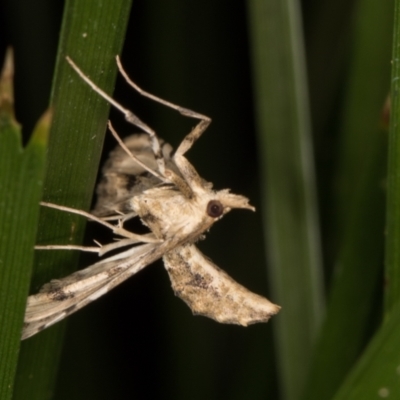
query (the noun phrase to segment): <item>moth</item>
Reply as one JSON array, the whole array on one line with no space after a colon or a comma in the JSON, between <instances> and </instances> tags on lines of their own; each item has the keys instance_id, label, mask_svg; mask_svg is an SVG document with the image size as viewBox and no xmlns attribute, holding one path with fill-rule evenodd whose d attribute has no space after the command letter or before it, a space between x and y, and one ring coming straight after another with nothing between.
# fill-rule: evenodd
<instances>
[{"instance_id":1,"label":"moth","mask_svg":"<svg viewBox=\"0 0 400 400\"><path fill-rule=\"evenodd\" d=\"M113 254L86 268L61 279L55 279L44 285L38 293L28 297L22 339L27 338L52 325L105 294L125 280L156 260L162 258L176 296L180 297L191 309L194 314L206 316L221 323L238 324L244 326L260 322L266 322L281 309L265 298L251 292L239 284L200 252L195 243L204 236L214 223L235 208L254 210L245 196L232 194L228 189L214 191L211 184L200 177L184 155L210 124L211 118L164 100L144 91L128 78L117 55L118 69L129 85L142 95L199 121L190 133L185 136L175 152L169 144L158 138L155 131L105 93L88 78L68 56L67 61L79 76L96 92L124 114L126 120L141 129L143 133L130 136L122 142L109 121L109 129L120 144L111 154L103 170L103 179L97 187L98 201L92 213L48 203L42 205L81 215L110 228L117 237L116 241L99 247L63 246L36 246L37 249L73 249L96 252L101 257L112 250ZM137 234L124 228L124 223L131 218L139 218L150 232L145 234Z\"/></svg>"}]
</instances>

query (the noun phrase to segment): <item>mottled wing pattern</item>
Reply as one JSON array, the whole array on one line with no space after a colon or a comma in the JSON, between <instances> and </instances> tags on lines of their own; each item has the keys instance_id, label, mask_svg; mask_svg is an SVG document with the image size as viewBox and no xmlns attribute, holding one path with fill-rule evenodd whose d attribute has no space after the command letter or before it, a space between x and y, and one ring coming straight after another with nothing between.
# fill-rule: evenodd
<instances>
[{"instance_id":1,"label":"mottled wing pattern","mask_svg":"<svg viewBox=\"0 0 400 400\"><path fill-rule=\"evenodd\" d=\"M53 280L43 286L39 293L28 297L22 340L25 339L65 318L106 293L114 287L139 271L151 262L160 257L156 244L145 244L134 247L121 253L98 262L85 269L76 272L66 277Z\"/></svg>"},{"instance_id":2,"label":"mottled wing pattern","mask_svg":"<svg viewBox=\"0 0 400 400\"><path fill-rule=\"evenodd\" d=\"M93 211L96 216L105 217L115 215L120 213L127 214L132 213L131 201L133 197L142 193L147 189L154 187L162 183L156 176L147 171L133 160L119 145L111 153L103 169L103 177L97 188L97 202ZM124 142L133 155L150 168L157 172L157 163L151 146L151 142L148 134L135 134L126 138ZM165 161L166 168L173 170L175 173L180 174L171 157L173 149L169 144L160 139L160 144Z\"/></svg>"},{"instance_id":3,"label":"mottled wing pattern","mask_svg":"<svg viewBox=\"0 0 400 400\"><path fill-rule=\"evenodd\" d=\"M244 326L256 323L267 322L271 317L279 312L280 307L272 303L267 299L250 291L238 283L201 253L195 245L187 244L175 248L164 255L163 260L171 281L174 292L179 297L190 307L194 314L202 315L213 319L221 323L236 324Z\"/></svg>"}]
</instances>

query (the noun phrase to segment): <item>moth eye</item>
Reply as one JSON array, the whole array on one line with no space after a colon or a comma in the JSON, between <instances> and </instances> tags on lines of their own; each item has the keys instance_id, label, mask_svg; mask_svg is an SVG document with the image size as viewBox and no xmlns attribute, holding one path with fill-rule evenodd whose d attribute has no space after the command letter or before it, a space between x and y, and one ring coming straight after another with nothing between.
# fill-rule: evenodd
<instances>
[{"instance_id":1,"label":"moth eye","mask_svg":"<svg viewBox=\"0 0 400 400\"><path fill-rule=\"evenodd\" d=\"M223 213L224 208L220 201L214 200L210 200L207 206L207 213L210 217L215 218L216 218L220 217Z\"/></svg>"}]
</instances>

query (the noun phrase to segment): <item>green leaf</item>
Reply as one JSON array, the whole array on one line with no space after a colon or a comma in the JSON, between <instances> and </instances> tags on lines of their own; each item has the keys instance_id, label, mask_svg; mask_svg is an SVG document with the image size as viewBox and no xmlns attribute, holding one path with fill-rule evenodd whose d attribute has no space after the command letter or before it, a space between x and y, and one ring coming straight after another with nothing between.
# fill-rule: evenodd
<instances>
[{"instance_id":1,"label":"green leaf","mask_svg":"<svg viewBox=\"0 0 400 400\"><path fill-rule=\"evenodd\" d=\"M39 203L42 193L46 146L51 117L49 111L39 122L27 147L22 147L20 125L14 120L13 109L12 79L13 75L12 54L10 50L7 55L0 85L0 236L0 324L1 328L0 343L0 398L5 400L11 398L20 344L20 338L25 310L26 300L29 288L39 213Z\"/></svg>"},{"instance_id":2,"label":"green leaf","mask_svg":"<svg viewBox=\"0 0 400 400\"><path fill-rule=\"evenodd\" d=\"M385 278L386 283L385 290L385 311L388 316L392 308L400 299L400 123L400 101L398 94L400 86L400 1L396 0L394 13L395 17L394 24L393 51L392 57L391 108L389 140L387 198L386 228L387 232L385 259L385 267L386 265Z\"/></svg>"},{"instance_id":3,"label":"green leaf","mask_svg":"<svg viewBox=\"0 0 400 400\"><path fill-rule=\"evenodd\" d=\"M295 1L269 0L253 0L249 3L253 57L254 84L262 177L262 181L265 209L264 229L267 234L267 243L270 266L269 273L272 291L272 300L282 306L281 313L273 320L277 348L281 387L284 399L297 399L304 386L312 348L321 320L324 307L321 256L315 183L306 80L299 3Z\"/></svg>"},{"instance_id":4,"label":"green leaf","mask_svg":"<svg viewBox=\"0 0 400 400\"><path fill-rule=\"evenodd\" d=\"M384 240L385 193L382 185L386 172L387 134L380 126L382 107L387 93L390 76L390 52L393 6L392 2L379 2L364 0L357 4L352 56L342 113L340 150L336 178L338 191L331 224L332 228L331 235L336 234L339 247L327 310L327 315L315 351L304 399L331 399L366 345L373 332L374 324L380 320L382 275L382 259Z\"/></svg>"},{"instance_id":5,"label":"green leaf","mask_svg":"<svg viewBox=\"0 0 400 400\"><path fill-rule=\"evenodd\" d=\"M389 140L388 180L387 208L386 219L387 230L386 241L386 271L385 322L373 339L355 367L349 375L335 397L336 400L348 399L365 400L380 398L398 398L400 394L399 377L400 353L400 303L399 298L400 290L400 249L399 245L400 233L399 195L400 175L399 153L400 147L398 122L400 115L400 103L397 95L399 88L400 60L400 1L395 1L395 18L394 27L392 79L391 95L392 103Z\"/></svg>"},{"instance_id":6,"label":"green leaf","mask_svg":"<svg viewBox=\"0 0 400 400\"><path fill-rule=\"evenodd\" d=\"M54 121L51 132L43 200L80 209L88 209L91 202L108 114L108 105L83 82L65 61L67 55L71 57L87 75L105 91L111 94L116 75L115 55L121 52L131 1L127 0L120 0L113 2L92 0L83 2L75 0L68 0L65 5L61 35L53 85L51 105L54 111ZM23 342L16 380L14 399L45 399L50 397L54 386L63 339L64 323L61 323L36 336ZM40 215L38 243L43 244L59 243L57 244L76 243L81 242L85 225L83 218L43 208ZM42 284L55 277L66 275L76 268L78 256L75 252L42 252L37 253L31 291L36 292Z\"/></svg>"},{"instance_id":7,"label":"green leaf","mask_svg":"<svg viewBox=\"0 0 400 400\"><path fill-rule=\"evenodd\" d=\"M381 328L375 336L352 372L350 373L342 387L334 398L334 400L369 400L383 398L399 398L400 394L399 376L400 374L400 347L399 343L400 333L400 302L393 309L390 318Z\"/></svg>"}]
</instances>

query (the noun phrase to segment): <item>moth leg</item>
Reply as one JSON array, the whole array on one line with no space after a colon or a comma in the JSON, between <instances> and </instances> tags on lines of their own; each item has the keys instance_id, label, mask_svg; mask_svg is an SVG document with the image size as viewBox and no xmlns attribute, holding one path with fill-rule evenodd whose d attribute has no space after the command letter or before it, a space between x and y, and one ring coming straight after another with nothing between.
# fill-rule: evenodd
<instances>
[{"instance_id":1,"label":"moth leg","mask_svg":"<svg viewBox=\"0 0 400 400\"><path fill-rule=\"evenodd\" d=\"M175 110L179 112L182 115L193 118L201 120L196 126L184 139L181 143L176 152L176 154L182 155L188 151L194 143L201 135L207 128L211 122L211 118L202 114L198 113L194 111L180 106L165 100L141 89L138 85L131 80L124 69L121 63L119 56L116 56L117 65L119 70L121 74L129 85L135 89L141 95Z\"/></svg>"},{"instance_id":2,"label":"moth leg","mask_svg":"<svg viewBox=\"0 0 400 400\"><path fill-rule=\"evenodd\" d=\"M129 78L121 63L119 56L116 56L117 64L119 71L129 85L135 89L138 93L154 101L164 105L177 111L182 115L201 120L188 135L183 139L174 155L174 160L180 171L184 177L186 182L183 181L171 171L166 171L166 175L174 183L188 196L190 196L192 192L190 186L202 185L202 180L189 162L183 156L192 146L197 139L198 139L211 123L211 118L202 114L198 113L194 111L180 106L160 98L142 89ZM186 181L190 183L188 187Z\"/></svg>"},{"instance_id":3,"label":"moth leg","mask_svg":"<svg viewBox=\"0 0 400 400\"><path fill-rule=\"evenodd\" d=\"M121 222L119 225L114 225L109 223L94 215L84 211L68 207L45 202L40 202L40 205L68 212L86 217L87 219L95 221L107 227L114 233L123 237L140 242L151 243L159 243L161 240L148 235L142 235L133 233L126 230L121 226Z\"/></svg>"},{"instance_id":4,"label":"moth leg","mask_svg":"<svg viewBox=\"0 0 400 400\"><path fill-rule=\"evenodd\" d=\"M161 175L147 166L147 165L142 162L134 155L132 153L120 137L113 127L111 121L108 121L108 127L116 140L121 147L127 154L132 159L143 168L153 175L160 179L161 181L165 181L165 163L163 157L162 160L162 166L160 170L160 163L158 159L157 162L160 173L163 175Z\"/></svg>"},{"instance_id":5,"label":"moth leg","mask_svg":"<svg viewBox=\"0 0 400 400\"><path fill-rule=\"evenodd\" d=\"M117 54L116 60L119 71L129 85L137 91L141 95L161 104L162 104L177 111L182 115L190 117L197 119L211 121L211 119L206 116L189 109L185 108L154 95L144 90L131 80L122 65L119 57Z\"/></svg>"},{"instance_id":6,"label":"moth leg","mask_svg":"<svg viewBox=\"0 0 400 400\"><path fill-rule=\"evenodd\" d=\"M118 241L104 245L100 245L99 257L100 256L102 256L107 253L111 251L122 247L131 246L138 243L139 242L131 239L120 239ZM152 234L146 234L148 235L152 235L153 238L155 236Z\"/></svg>"},{"instance_id":7,"label":"moth leg","mask_svg":"<svg viewBox=\"0 0 400 400\"><path fill-rule=\"evenodd\" d=\"M207 129L211 122L211 118L203 116L202 120L194 127L190 133L186 135L178 147L174 155L174 158L184 155L193 145L200 137L206 129Z\"/></svg>"},{"instance_id":8,"label":"moth leg","mask_svg":"<svg viewBox=\"0 0 400 400\"><path fill-rule=\"evenodd\" d=\"M209 125L211 123L211 119L208 118L201 121L197 124L189 134L187 134L180 144L173 157L175 163L191 190L192 191L197 189L195 188L204 188L204 180L200 177L195 169L186 158L184 155L192 146L195 141L199 138Z\"/></svg>"},{"instance_id":9,"label":"moth leg","mask_svg":"<svg viewBox=\"0 0 400 400\"><path fill-rule=\"evenodd\" d=\"M123 222L138 216L139 215L135 212L130 212L132 213L124 214L117 214L100 218L104 221L111 221L120 220Z\"/></svg>"},{"instance_id":10,"label":"moth leg","mask_svg":"<svg viewBox=\"0 0 400 400\"><path fill-rule=\"evenodd\" d=\"M35 250L77 250L81 251L90 252L100 253L101 249L100 247L93 247L74 245L36 245L34 246Z\"/></svg>"},{"instance_id":11,"label":"moth leg","mask_svg":"<svg viewBox=\"0 0 400 400\"><path fill-rule=\"evenodd\" d=\"M142 129L146 132L150 134L155 134L154 130L152 129L146 124L142 121L133 113L129 110L125 108L100 88L86 76L83 72L72 60L69 56L66 56L66 60L80 77L97 93L112 105L123 113L129 122L138 127Z\"/></svg>"},{"instance_id":12,"label":"moth leg","mask_svg":"<svg viewBox=\"0 0 400 400\"><path fill-rule=\"evenodd\" d=\"M211 118L205 117L206 119L201 120L193 129L189 134L187 134L180 144L173 157L174 161L191 190L195 189L197 187L201 188L204 186L204 182L195 169L186 158L184 155L192 146L194 143L202 134L207 128L211 122Z\"/></svg>"},{"instance_id":13,"label":"moth leg","mask_svg":"<svg viewBox=\"0 0 400 400\"><path fill-rule=\"evenodd\" d=\"M76 250L80 251L97 253L100 257L107 253L111 251L122 247L131 246L138 243L142 243L142 240L128 239L119 239L117 242L110 243L103 245L95 240L94 241L98 246L94 247L75 245L34 245L35 250ZM154 234L150 233L142 236L147 236L153 239L155 238Z\"/></svg>"},{"instance_id":14,"label":"moth leg","mask_svg":"<svg viewBox=\"0 0 400 400\"><path fill-rule=\"evenodd\" d=\"M97 93L112 105L124 114L126 121L140 128L144 131L149 134L152 142L152 147L155 157L157 161L159 171L164 177L165 166L165 162L162 153L160 144L157 136L154 130L138 118L134 113L127 109L117 102L110 96L101 89L85 75L75 63L67 56L66 60L81 78Z\"/></svg>"}]
</instances>

